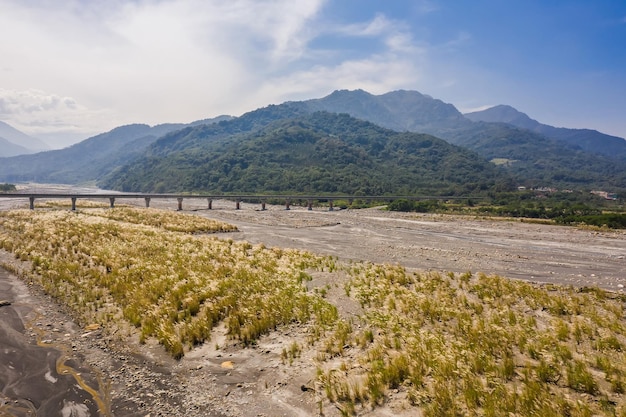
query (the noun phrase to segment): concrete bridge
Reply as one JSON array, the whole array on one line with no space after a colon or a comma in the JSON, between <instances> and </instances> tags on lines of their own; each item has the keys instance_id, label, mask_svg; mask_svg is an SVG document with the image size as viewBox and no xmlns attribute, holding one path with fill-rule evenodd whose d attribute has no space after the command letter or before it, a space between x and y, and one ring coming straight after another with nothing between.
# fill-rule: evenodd
<instances>
[{"instance_id":1,"label":"concrete bridge","mask_svg":"<svg viewBox=\"0 0 626 417\"><path fill-rule=\"evenodd\" d=\"M178 203L177 210L183 210L183 200L188 199L207 199L207 209L212 210L213 201L219 199L235 201L235 209L240 209L241 201L260 202L261 210L265 210L267 201L284 201L285 210L289 210L293 201L307 201L308 210L312 210L314 202L328 202L330 211L334 210L334 201L348 201L349 205L355 200L390 202L398 199L415 200L450 200L481 199L474 197L444 196L365 196L343 195L253 195L185 194L155 194L133 193L6 193L0 193L0 199L6 198L17 199L29 199L30 209L35 209L35 200L40 199L71 199L71 210L76 211L76 200L81 199L89 200L98 199L108 199L112 209L115 205L116 199L144 199L146 207L150 207L151 199L176 199Z\"/></svg>"}]
</instances>

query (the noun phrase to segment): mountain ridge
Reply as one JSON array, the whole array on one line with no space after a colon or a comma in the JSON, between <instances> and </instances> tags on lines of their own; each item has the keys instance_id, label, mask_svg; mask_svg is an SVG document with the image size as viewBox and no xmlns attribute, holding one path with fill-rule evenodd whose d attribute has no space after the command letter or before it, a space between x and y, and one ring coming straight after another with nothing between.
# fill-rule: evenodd
<instances>
[{"instance_id":1,"label":"mountain ridge","mask_svg":"<svg viewBox=\"0 0 626 417\"><path fill-rule=\"evenodd\" d=\"M36 138L30 136L16 129L7 123L0 120L0 138L19 147L20 148L13 148L14 150L20 151L20 154L33 153L50 149L50 147L42 141ZM7 146L5 142L0 142L0 156L13 156L18 154L11 154L11 147ZM20 147L25 150L21 152Z\"/></svg>"},{"instance_id":2,"label":"mountain ridge","mask_svg":"<svg viewBox=\"0 0 626 417\"><path fill-rule=\"evenodd\" d=\"M241 120L232 120L230 127L224 124L185 129L168 135L152 144L148 153L101 183L102 187L130 191L180 192L187 191L227 193L231 192L316 193L320 192L371 195L428 193L457 195L484 191L495 186L497 176L507 176L474 153L429 135L406 132L398 132L343 114L323 112L304 113L286 118L279 116L294 110L288 106L272 106L244 115ZM172 149L172 142L175 138L191 146ZM250 123L257 116L264 120L275 119L262 126ZM226 128L239 132L229 136L223 135ZM248 131L240 130L247 125ZM171 151L166 153L160 147Z\"/></svg>"},{"instance_id":3,"label":"mountain ridge","mask_svg":"<svg viewBox=\"0 0 626 417\"><path fill-rule=\"evenodd\" d=\"M452 145L461 146L494 163L501 165L499 175L511 176L517 184L529 187L542 187L626 190L626 162L582 150L578 145L550 138L542 134L506 123L476 122L465 117L453 105L415 91L399 90L376 96L362 90L338 90L325 97L302 101L292 101L260 108L237 117L221 116L212 123L200 121L189 124L165 124L152 127L140 125L121 127L86 140L63 150L3 159L0 163L0 181L27 181L32 180L54 182L96 181L100 184L121 184L117 176L137 172L130 165L150 160L152 164L176 161L191 171L189 164L194 159L193 153L206 154L218 149L229 153L234 143L241 145L241 139L254 140L254 135L273 123L304 117L320 111L347 115L399 133L408 132L427 134L443 139ZM145 130L144 134L123 135L115 141L111 136L130 129ZM125 182L124 189L131 190L129 183L146 190L142 179L136 176L132 182ZM336 151L349 153L355 150L337 147ZM153 185L170 181L161 182L151 178ZM392 165L396 162L389 159L388 163Z\"/></svg>"},{"instance_id":4,"label":"mountain ridge","mask_svg":"<svg viewBox=\"0 0 626 417\"><path fill-rule=\"evenodd\" d=\"M508 105L498 105L487 109L475 112L467 113L464 116L473 121L480 121L498 123L504 123L530 130L550 138L558 140L579 147L585 151L596 153L617 159L626 160L626 139L602 133L596 130L588 129L576 129L561 127L555 127L541 123L531 118L526 114Z\"/></svg>"}]
</instances>

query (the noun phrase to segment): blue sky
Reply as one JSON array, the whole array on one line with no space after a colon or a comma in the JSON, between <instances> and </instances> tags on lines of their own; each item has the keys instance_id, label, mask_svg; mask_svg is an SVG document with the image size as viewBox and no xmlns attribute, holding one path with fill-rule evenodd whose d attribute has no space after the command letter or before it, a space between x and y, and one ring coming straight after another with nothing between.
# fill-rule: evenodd
<instances>
[{"instance_id":1,"label":"blue sky","mask_svg":"<svg viewBox=\"0 0 626 417\"><path fill-rule=\"evenodd\" d=\"M188 122L224 114L238 115L265 105L324 96L336 89L363 89L377 95L399 89L416 90L452 104L464 112L507 103L541 122L557 126L595 129L626 138L626 2L622 0L441 0L228 0L54 0L0 0L0 79L0 119L29 134L52 138L82 138L128 123Z\"/></svg>"}]
</instances>

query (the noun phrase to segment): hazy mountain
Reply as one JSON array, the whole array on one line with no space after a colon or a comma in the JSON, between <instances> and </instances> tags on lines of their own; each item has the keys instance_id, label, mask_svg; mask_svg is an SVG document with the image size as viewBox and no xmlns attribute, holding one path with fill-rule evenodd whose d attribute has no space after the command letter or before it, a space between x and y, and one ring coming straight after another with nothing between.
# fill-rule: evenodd
<instances>
[{"instance_id":1,"label":"hazy mountain","mask_svg":"<svg viewBox=\"0 0 626 417\"><path fill-rule=\"evenodd\" d=\"M16 129L4 122L0 121L0 138L26 149L28 151L20 153L32 153L50 149L50 147L40 140L30 136ZM11 156L3 152L2 156ZM4 149L0 146L0 153Z\"/></svg>"},{"instance_id":2,"label":"hazy mountain","mask_svg":"<svg viewBox=\"0 0 626 417\"><path fill-rule=\"evenodd\" d=\"M30 155L22 155L14 157L0 159L0 180L17 182L22 181L52 182L63 183L77 183L96 180L108 174L142 154L150 144L160 137L170 132L185 128L185 124L163 124L152 127L142 124L135 124L115 128L109 132L98 135L64 149L48 151ZM196 123L211 123L210 118ZM223 116L217 120L224 120Z\"/></svg>"},{"instance_id":3,"label":"hazy mountain","mask_svg":"<svg viewBox=\"0 0 626 417\"><path fill-rule=\"evenodd\" d=\"M33 151L21 146L14 143L0 136L0 157L6 157L25 154L32 153Z\"/></svg>"},{"instance_id":4,"label":"hazy mountain","mask_svg":"<svg viewBox=\"0 0 626 417\"><path fill-rule=\"evenodd\" d=\"M497 167L472 152L429 135L394 131L342 114L324 112L302 113L290 103L280 106L272 106L254 111L228 122L185 129L165 136L152 144L145 156L122 168L98 185L124 191L173 192L316 193L338 193L372 195L393 194L414 194L459 195L478 194L501 187L512 187L512 180Z\"/></svg>"},{"instance_id":5,"label":"hazy mountain","mask_svg":"<svg viewBox=\"0 0 626 417\"><path fill-rule=\"evenodd\" d=\"M502 123L506 123L518 127L530 130L550 138L565 142L578 147L583 150L608 156L619 159L626 160L626 141L622 138L604 134L595 130L585 129L581 129L559 128L541 123L531 118L525 114L508 105L500 105L481 111L464 114L469 119L475 121L480 121Z\"/></svg>"},{"instance_id":6,"label":"hazy mountain","mask_svg":"<svg viewBox=\"0 0 626 417\"><path fill-rule=\"evenodd\" d=\"M339 90L323 98L304 101L300 104L310 111L325 111L339 113L346 113L354 117L359 118L396 131L410 131L440 135L441 131L461 128L470 124L466 118L452 105L415 91L400 90L376 96L361 90Z\"/></svg>"}]
</instances>

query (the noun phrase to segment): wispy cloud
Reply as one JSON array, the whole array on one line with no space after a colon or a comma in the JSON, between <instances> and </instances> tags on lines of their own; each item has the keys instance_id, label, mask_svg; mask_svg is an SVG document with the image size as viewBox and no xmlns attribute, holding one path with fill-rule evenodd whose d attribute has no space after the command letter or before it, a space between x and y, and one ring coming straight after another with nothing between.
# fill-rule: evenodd
<instances>
[{"instance_id":1,"label":"wispy cloud","mask_svg":"<svg viewBox=\"0 0 626 417\"><path fill-rule=\"evenodd\" d=\"M20 125L43 130L48 120L52 129L60 129L59 119L67 119L67 127L102 123L102 130L133 122L153 123L190 121L225 113L237 115L257 107L287 99L316 97L338 88L363 88L373 92L415 86L424 76L432 46L415 39L408 24L379 13L362 22L321 22L321 13L330 0L277 0L260 2L256 0L160 0L93 2L24 2L20 0L4 0L0 23L0 36L5 39L19 39L19 43L0 43L0 54L12 70L3 72L3 79L13 90L4 93L5 109L0 117L9 118ZM345 51L344 44L352 39L367 43L367 47ZM423 14L435 10L435 2L416 2ZM322 45L313 41L327 39Z\"/></svg>"},{"instance_id":2,"label":"wispy cloud","mask_svg":"<svg viewBox=\"0 0 626 417\"><path fill-rule=\"evenodd\" d=\"M58 132L77 133L92 133L98 130L102 123L110 115L105 111L93 111L81 105L73 97L65 97L47 93L40 90L31 89L18 91L14 90L0 89L0 119L10 120L12 125L18 129L28 131L35 134L40 133Z\"/></svg>"},{"instance_id":3,"label":"wispy cloud","mask_svg":"<svg viewBox=\"0 0 626 417\"><path fill-rule=\"evenodd\" d=\"M418 0L414 2L413 8L416 13L424 15L432 13L438 11L440 8L439 4L435 1L431 0Z\"/></svg>"}]
</instances>

